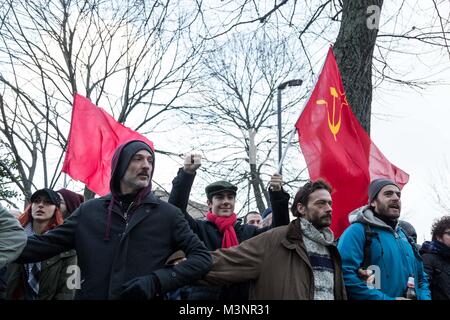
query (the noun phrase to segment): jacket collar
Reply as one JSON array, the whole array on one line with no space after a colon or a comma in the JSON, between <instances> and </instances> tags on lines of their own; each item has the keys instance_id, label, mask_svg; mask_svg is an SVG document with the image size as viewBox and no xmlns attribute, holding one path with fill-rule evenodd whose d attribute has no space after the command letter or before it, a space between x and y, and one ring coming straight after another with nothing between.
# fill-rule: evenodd
<instances>
[{"instance_id":1,"label":"jacket collar","mask_svg":"<svg viewBox=\"0 0 450 320\"><path fill-rule=\"evenodd\" d=\"M155 205L159 204L159 201L157 197L155 196L153 192L150 192L142 201L142 203L151 204L155 204ZM106 200L107 202L111 201L112 197L112 193L108 193L108 194L100 198Z\"/></svg>"}]
</instances>

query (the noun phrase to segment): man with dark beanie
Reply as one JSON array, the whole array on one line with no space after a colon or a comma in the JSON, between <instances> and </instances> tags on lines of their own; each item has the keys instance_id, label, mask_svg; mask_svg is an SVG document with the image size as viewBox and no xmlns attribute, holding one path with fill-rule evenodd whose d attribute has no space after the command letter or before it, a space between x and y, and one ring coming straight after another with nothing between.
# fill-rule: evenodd
<instances>
[{"instance_id":1,"label":"man with dark beanie","mask_svg":"<svg viewBox=\"0 0 450 320\"><path fill-rule=\"evenodd\" d=\"M338 243L338 248L341 255L345 285L349 299L370 300L401 300L405 299L407 288L414 283L418 300L430 300L430 294L427 279L423 267L423 263L413 242L409 240L407 234L398 224L401 208L401 192L399 186L394 182L388 179L376 179L370 183L368 192L369 204L356 210L349 215L350 225L341 236ZM360 278L358 271L361 267L374 271L375 283L370 286Z\"/></svg>"},{"instance_id":2,"label":"man with dark beanie","mask_svg":"<svg viewBox=\"0 0 450 320\"><path fill-rule=\"evenodd\" d=\"M189 227L180 210L173 206L157 199L151 191L151 183L155 162L154 151L145 142L133 140L118 147L112 159L110 187L111 193L103 197L85 202L60 226L43 235L30 237L18 262L26 263L43 260L67 250L76 248L81 275L78 282L81 286L76 294L76 299L152 299L197 280L209 270L212 261L209 252ZM165 261L177 250L182 250L186 256L186 260L170 267L165 266Z\"/></svg>"}]
</instances>

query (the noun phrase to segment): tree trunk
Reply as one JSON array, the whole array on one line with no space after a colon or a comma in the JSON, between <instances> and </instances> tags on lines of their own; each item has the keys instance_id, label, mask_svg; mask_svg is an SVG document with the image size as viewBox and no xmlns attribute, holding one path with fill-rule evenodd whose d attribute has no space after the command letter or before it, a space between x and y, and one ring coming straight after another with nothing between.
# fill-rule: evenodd
<instances>
[{"instance_id":1,"label":"tree trunk","mask_svg":"<svg viewBox=\"0 0 450 320\"><path fill-rule=\"evenodd\" d=\"M84 191L84 195L85 201L87 201L94 198L95 194L94 192L90 190L86 185L85 187Z\"/></svg>"},{"instance_id":2,"label":"tree trunk","mask_svg":"<svg viewBox=\"0 0 450 320\"><path fill-rule=\"evenodd\" d=\"M253 190L258 211L262 213L265 210L266 206L263 201L262 192L260 188L260 182L259 184L260 179L259 175L256 169L256 164L250 164L250 171L251 179L250 181L252 188L253 186Z\"/></svg>"},{"instance_id":3,"label":"tree trunk","mask_svg":"<svg viewBox=\"0 0 450 320\"><path fill-rule=\"evenodd\" d=\"M372 64L373 52L377 36L378 28L368 27L368 20L372 18L373 14L367 12L369 6L378 6L380 12L384 0L345 0L343 3L342 19L338 36L333 49L341 74L348 101L355 115L365 130L370 134L371 107L372 97Z\"/></svg>"}]
</instances>

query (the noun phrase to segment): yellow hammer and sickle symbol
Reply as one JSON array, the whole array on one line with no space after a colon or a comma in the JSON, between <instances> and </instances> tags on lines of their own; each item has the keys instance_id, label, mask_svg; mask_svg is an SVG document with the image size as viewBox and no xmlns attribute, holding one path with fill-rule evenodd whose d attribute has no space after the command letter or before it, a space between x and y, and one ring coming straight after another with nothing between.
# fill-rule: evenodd
<instances>
[{"instance_id":1,"label":"yellow hammer and sickle symbol","mask_svg":"<svg viewBox=\"0 0 450 320\"><path fill-rule=\"evenodd\" d=\"M347 104L345 100L345 96L346 95L342 94L344 97L344 101L340 106L339 114L337 123L335 122L336 108L336 100L339 96L339 94L336 89L335 87L330 87L330 93L332 97L333 95L333 107L332 116L330 119L330 112L328 106L328 101L321 99L320 99L315 102L319 105L325 105L327 111L328 121L328 126L330 130L334 137L334 140L337 141L336 136L340 129L341 124L342 112L342 107Z\"/></svg>"}]
</instances>

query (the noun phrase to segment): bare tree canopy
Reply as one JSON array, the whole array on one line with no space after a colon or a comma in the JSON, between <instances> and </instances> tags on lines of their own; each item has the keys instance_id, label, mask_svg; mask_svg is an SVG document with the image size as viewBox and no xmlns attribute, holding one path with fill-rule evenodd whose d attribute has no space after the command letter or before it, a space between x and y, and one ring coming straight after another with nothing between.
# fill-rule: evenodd
<instances>
[{"instance_id":1,"label":"bare tree canopy","mask_svg":"<svg viewBox=\"0 0 450 320\"><path fill-rule=\"evenodd\" d=\"M288 1L284 0L240 1L166 0L150 1L96 0L32 1L2 0L0 10L0 168L8 183L13 183L16 190L28 197L36 187L61 185L60 170L70 124L72 96L76 92L86 96L112 114L118 121L144 133L165 133L170 136L177 129L178 142L159 152L175 158L189 148L202 149L206 162L203 168L207 181L226 177L247 191L244 207L256 206L260 211L268 205L265 182L275 169L276 131L275 95L279 84L287 80L303 79L302 87L283 91L283 139L288 135L315 81L327 47L333 43L349 102L362 125L369 133L372 110L372 96L374 89L399 85L419 90L439 80L431 73L416 79L396 61L410 59L419 62L429 52L437 52L442 56L450 58L449 39L450 2L442 0L411 1L353 0ZM284 178L293 188L303 177L304 165L293 160L287 162ZM190 135L179 134L183 130L193 131Z\"/></svg>"},{"instance_id":2,"label":"bare tree canopy","mask_svg":"<svg viewBox=\"0 0 450 320\"><path fill-rule=\"evenodd\" d=\"M73 94L77 92L89 98L96 104L108 108L120 123L129 122L132 127L144 133L151 131L164 119L164 113L180 108L174 104L190 90L186 81L201 56L202 42L191 35L199 15L195 7L181 10L177 3L169 1L158 1L147 3L140 1L11 1L4 1L0 11L0 76L2 131L2 144L17 164L17 176L10 173L10 178L27 198L36 185L54 187L60 177L60 167L67 139ZM5 171L8 164L2 161L0 165ZM36 173L43 179L35 182Z\"/></svg>"}]
</instances>

